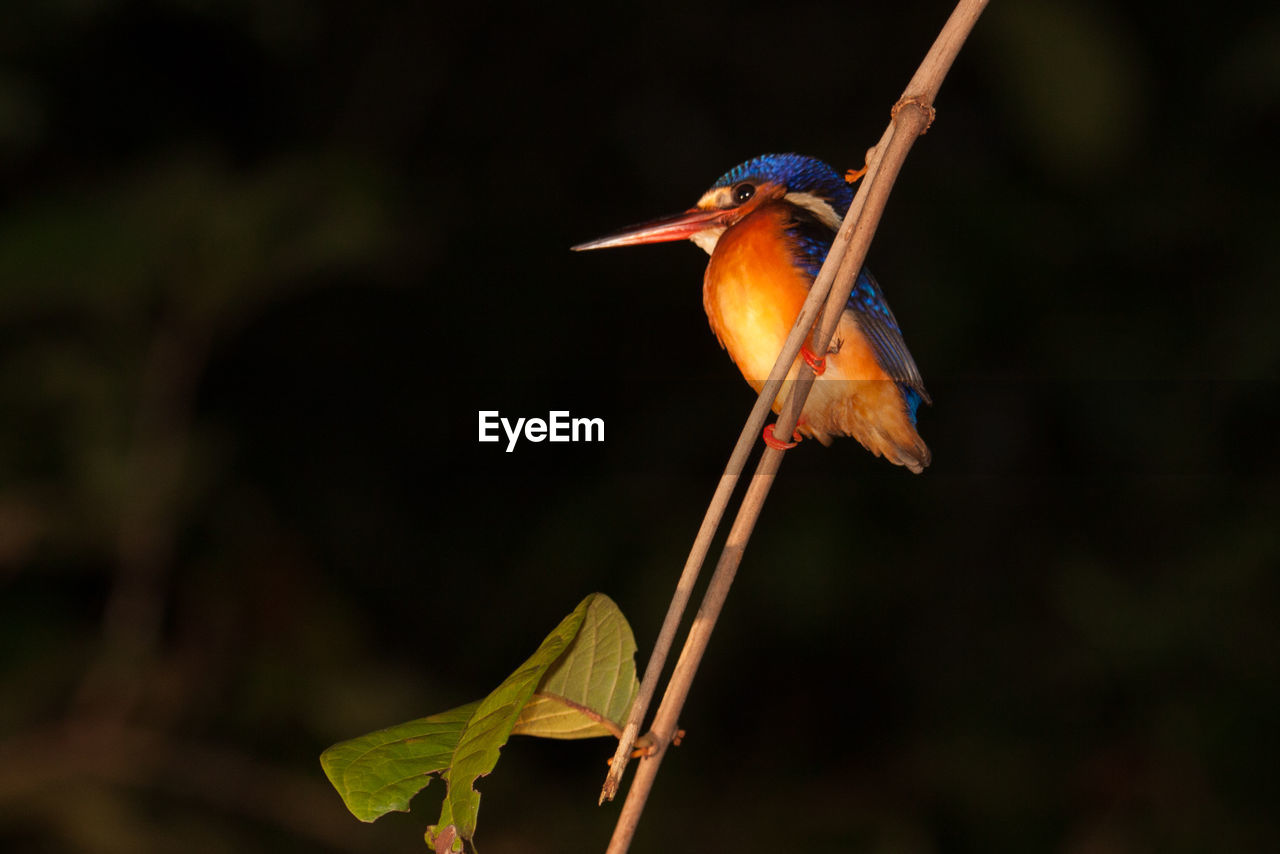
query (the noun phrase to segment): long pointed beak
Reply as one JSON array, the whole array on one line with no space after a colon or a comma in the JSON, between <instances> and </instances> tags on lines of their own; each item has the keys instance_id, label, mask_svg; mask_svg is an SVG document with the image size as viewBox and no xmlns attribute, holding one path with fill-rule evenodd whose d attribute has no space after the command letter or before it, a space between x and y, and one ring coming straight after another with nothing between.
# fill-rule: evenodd
<instances>
[{"instance_id":1,"label":"long pointed beak","mask_svg":"<svg viewBox=\"0 0 1280 854\"><path fill-rule=\"evenodd\" d=\"M687 239L704 230L723 225L726 211L694 208L686 212L667 216L625 228L609 235L571 247L572 251L580 251L681 240Z\"/></svg>"}]
</instances>

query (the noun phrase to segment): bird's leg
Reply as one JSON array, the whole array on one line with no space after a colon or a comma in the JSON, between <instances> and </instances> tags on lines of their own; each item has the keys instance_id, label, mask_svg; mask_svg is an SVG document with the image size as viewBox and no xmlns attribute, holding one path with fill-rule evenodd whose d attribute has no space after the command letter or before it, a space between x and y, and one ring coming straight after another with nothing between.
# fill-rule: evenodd
<instances>
[{"instance_id":1,"label":"bird's leg","mask_svg":"<svg viewBox=\"0 0 1280 854\"><path fill-rule=\"evenodd\" d=\"M763 430L762 436L763 440L768 447L778 450L787 450L795 447L803 438L798 431L793 432L793 442L785 442L776 438L774 434L774 424L767 424Z\"/></svg>"},{"instance_id":2,"label":"bird's leg","mask_svg":"<svg viewBox=\"0 0 1280 854\"><path fill-rule=\"evenodd\" d=\"M800 354L805 362L813 371L816 376L821 376L826 370L826 356L818 357L809 346L807 339L801 346ZM839 353L843 343L841 338L833 338L827 349L827 355L833 355Z\"/></svg>"},{"instance_id":3,"label":"bird's leg","mask_svg":"<svg viewBox=\"0 0 1280 854\"><path fill-rule=\"evenodd\" d=\"M826 370L825 356L821 357L816 356L810 348L807 341L801 347L800 353L804 361L812 369L815 376L821 376Z\"/></svg>"}]
</instances>

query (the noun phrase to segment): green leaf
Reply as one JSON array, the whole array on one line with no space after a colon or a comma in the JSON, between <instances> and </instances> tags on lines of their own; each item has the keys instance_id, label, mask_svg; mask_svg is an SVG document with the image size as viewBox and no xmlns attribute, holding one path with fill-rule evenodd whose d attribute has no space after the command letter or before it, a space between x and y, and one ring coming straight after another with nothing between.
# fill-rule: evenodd
<instances>
[{"instance_id":1,"label":"green leaf","mask_svg":"<svg viewBox=\"0 0 1280 854\"><path fill-rule=\"evenodd\" d=\"M564 739L577 739L620 734L639 687L634 659L636 644L629 624L613 601L602 595L590 604L585 621L569 649L550 668L530 700L520 712L512 734Z\"/></svg>"},{"instance_id":2,"label":"green leaf","mask_svg":"<svg viewBox=\"0 0 1280 854\"><path fill-rule=\"evenodd\" d=\"M459 835L468 841L474 835L481 795L472 785L479 777L487 775L497 763L500 750L509 737L520 712L549 668L566 650L579 632L590 605L602 594L591 594L547 636L534 654L480 703L469 720L454 752L453 762L446 773L448 788L438 828L456 826ZM436 833L436 827L428 828L428 834Z\"/></svg>"},{"instance_id":3,"label":"green leaf","mask_svg":"<svg viewBox=\"0 0 1280 854\"><path fill-rule=\"evenodd\" d=\"M445 712L385 729L334 745L323 752L320 758L325 773L352 813L361 821L370 822L392 811L408 812L410 800L430 782L430 774L444 772L452 762L454 751L467 723L480 703L476 701Z\"/></svg>"},{"instance_id":4,"label":"green leaf","mask_svg":"<svg viewBox=\"0 0 1280 854\"><path fill-rule=\"evenodd\" d=\"M501 748L513 733L559 738L581 738L620 732L620 722L627 714L638 689L634 661L635 643L629 626L614 602L602 594L591 594L544 639L538 650L484 700L334 745L320 756L325 772L356 818L370 822L391 811L407 811L412 797L427 786L433 773L448 781L439 822L427 830L427 843L438 851L460 851L475 833L480 796L473 783L493 770Z\"/></svg>"}]
</instances>

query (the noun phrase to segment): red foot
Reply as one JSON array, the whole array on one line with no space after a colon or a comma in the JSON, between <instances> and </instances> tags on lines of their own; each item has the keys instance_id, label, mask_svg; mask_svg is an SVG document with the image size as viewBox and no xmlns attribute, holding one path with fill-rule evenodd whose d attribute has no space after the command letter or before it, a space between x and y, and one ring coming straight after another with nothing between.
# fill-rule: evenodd
<instances>
[{"instance_id":1,"label":"red foot","mask_svg":"<svg viewBox=\"0 0 1280 854\"><path fill-rule=\"evenodd\" d=\"M826 370L825 357L817 357L809 347L806 341L801 347L800 354L803 359L810 367L816 376L821 376Z\"/></svg>"},{"instance_id":2,"label":"red foot","mask_svg":"<svg viewBox=\"0 0 1280 854\"><path fill-rule=\"evenodd\" d=\"M763 440L768 447L778 450L785 450L793 448L798 444L801 438L798 433L793 433L794 442L784 442L774 437L774 424L767 424L763 430Z\"/></svg>"},{"instance_id":3,"label":"red foot","mask_svg":"<svg viewBox=\"0 0 1280 854\"><path fill-rule=\"evenodd\" d=\"M855 183L866 174L869 168L865 165L860 169L848 169L843 179L848 183L851 184Z\"/></svg>"}]
</instances>

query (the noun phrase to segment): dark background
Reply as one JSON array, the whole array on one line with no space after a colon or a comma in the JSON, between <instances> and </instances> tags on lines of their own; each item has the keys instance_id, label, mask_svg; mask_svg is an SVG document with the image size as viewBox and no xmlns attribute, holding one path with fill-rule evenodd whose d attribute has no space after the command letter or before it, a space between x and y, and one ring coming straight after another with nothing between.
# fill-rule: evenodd
<instances>
[{"instance_id":1,"label":"dark background","mask_svg":"<svg viewBox=\"0 0 1280 854\"><path fill-rule=\"evenodd\" d=\"M589 591L608 592L632 620L643 658L752 395L707 328L698 292L705 256L688 244L573 256L566 247L625 224L687 207L725 170L756 153L795 150L856 167L949 11L948 3L750 5L682 0L627 7L470 4L23 0L5 5L0 52L0 849L17 852L419 851L442 789L433 783L411 813L360 826L323 779L316 757L330 743L482 697ZM936 462L917 478L848 442L789 453L681 722L689 738L664 764L634 851L1109 852L1277 851L1280 651L1277 277L1280 14L1274 4L994 2L941 91L937 122L908 158L870 255L937 404L920 418ZM619 808L594 806L610 742L556 743L517 738L485 781L478 842L484 853L602 851ZM475 412L493 407L514 418L560 409L607 419L604 445L478 445Z\"/></svg>"}]
</instances>

